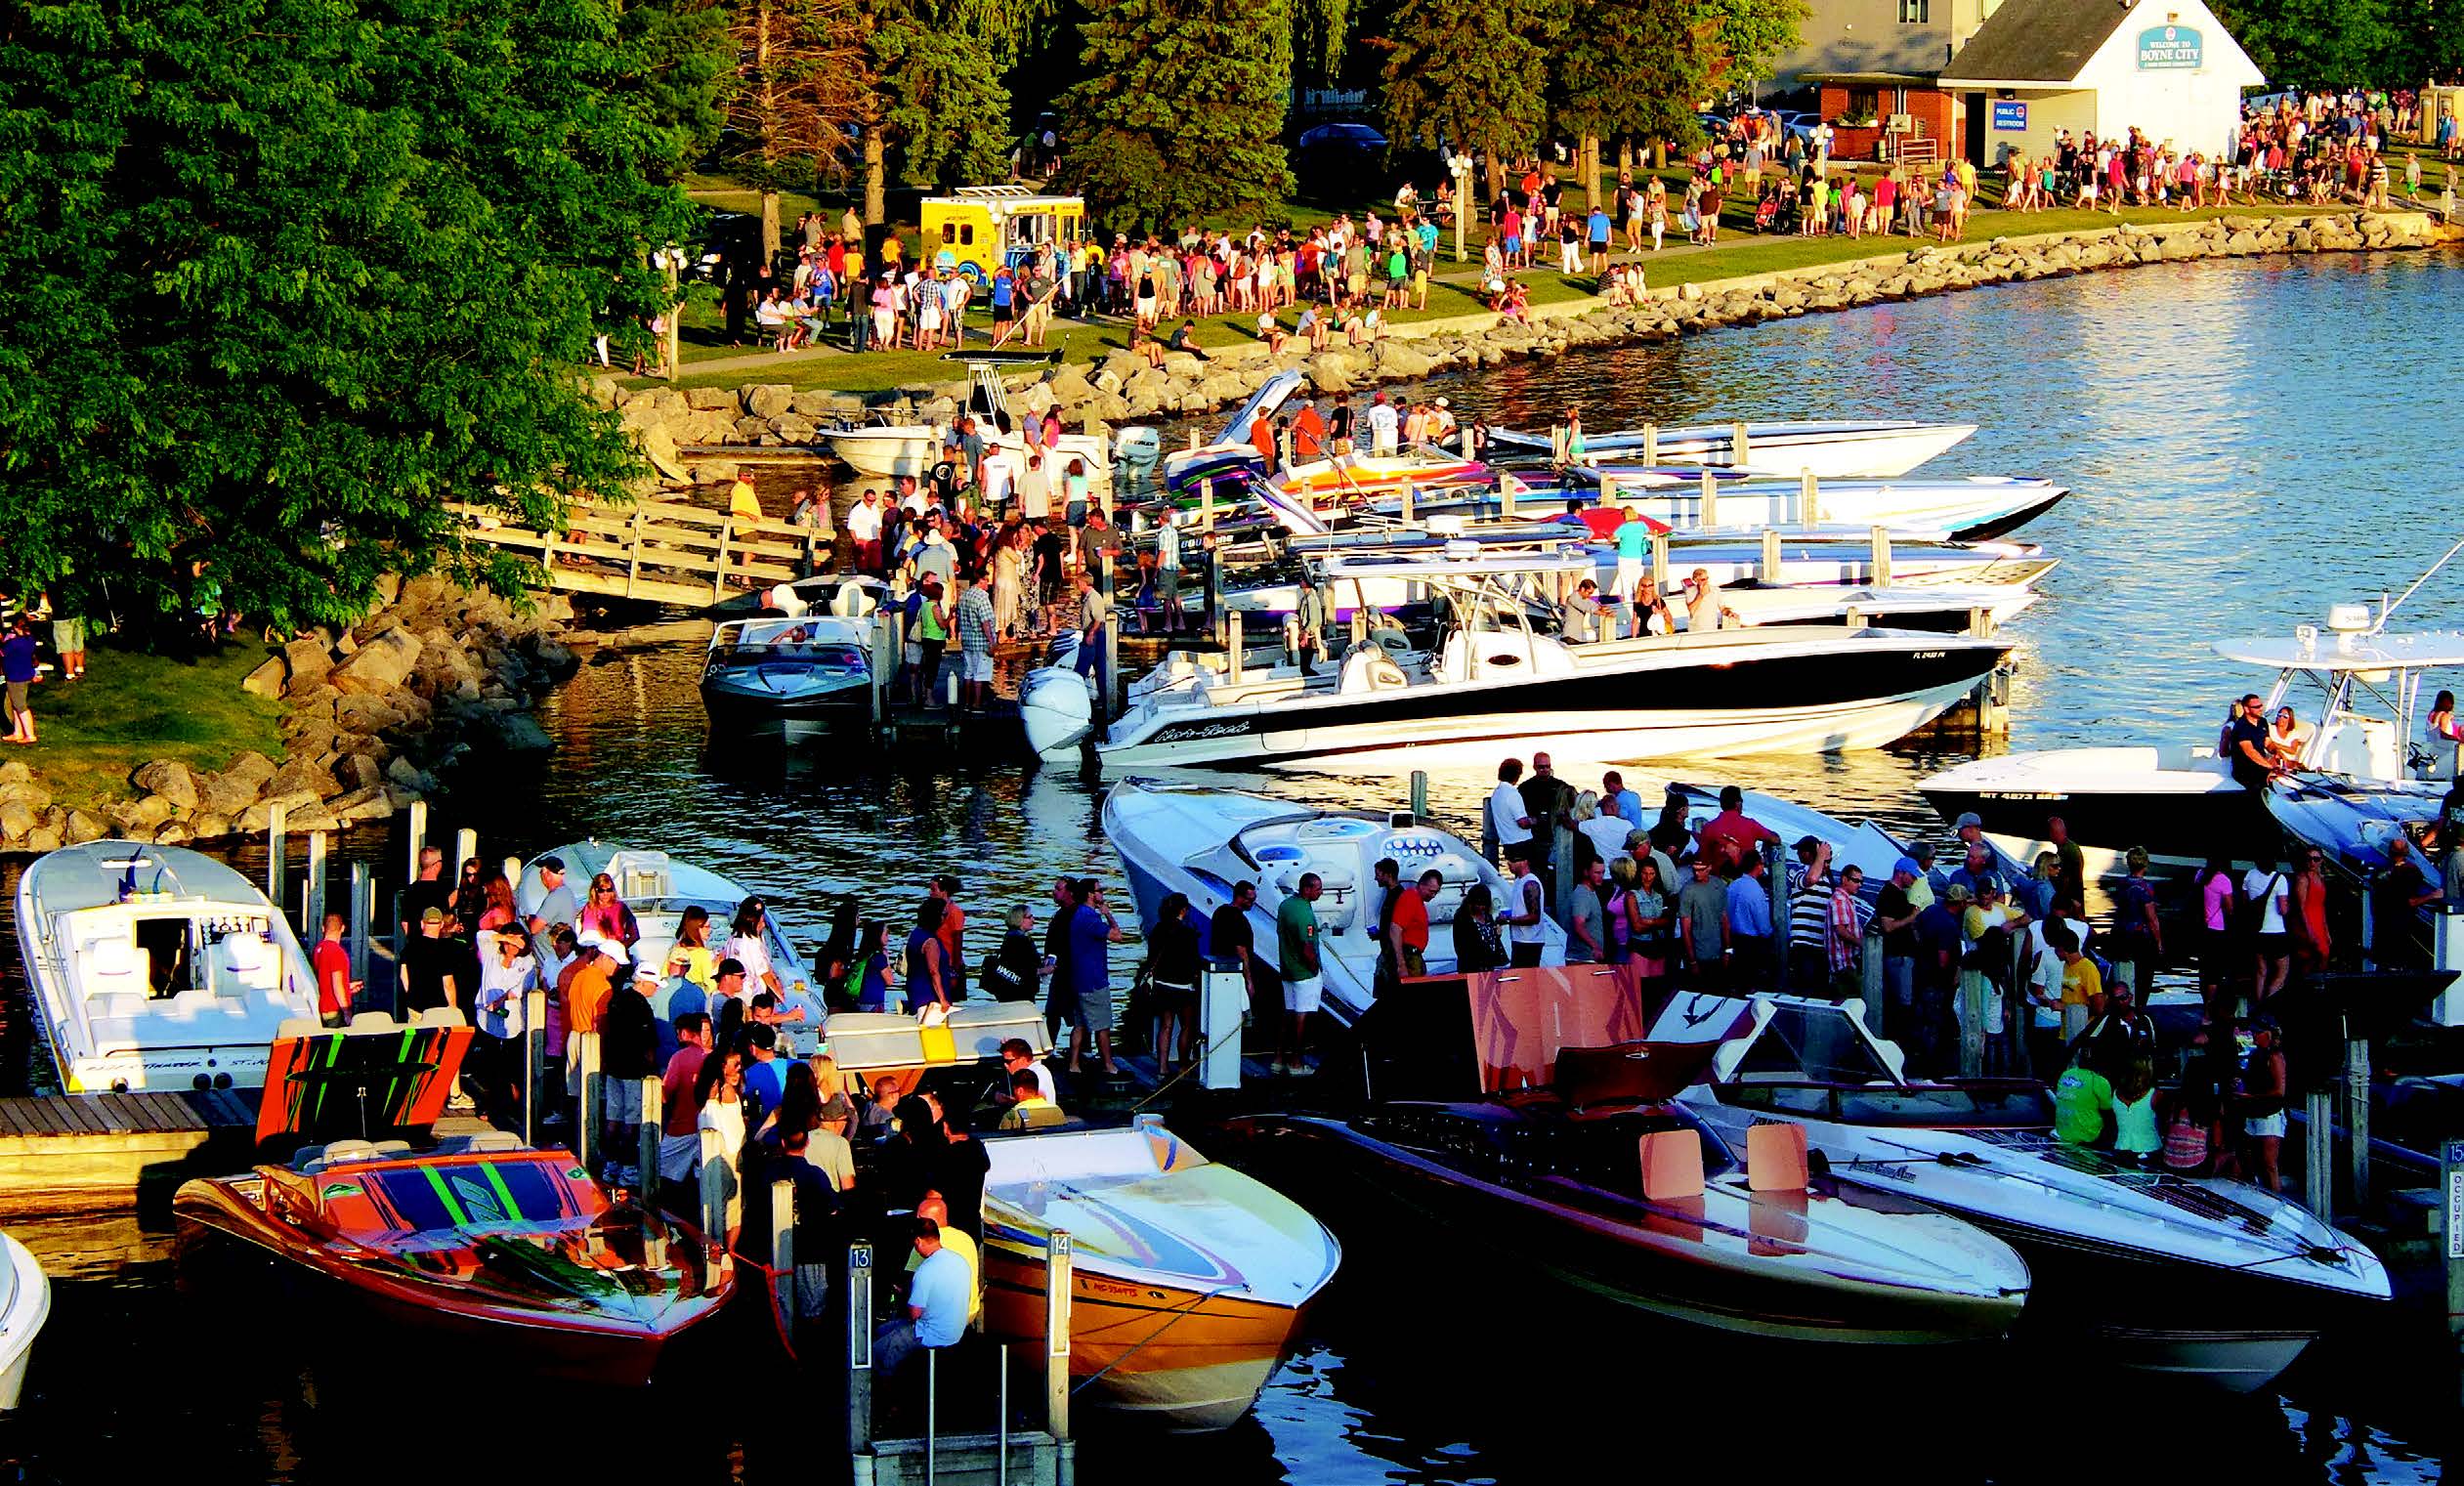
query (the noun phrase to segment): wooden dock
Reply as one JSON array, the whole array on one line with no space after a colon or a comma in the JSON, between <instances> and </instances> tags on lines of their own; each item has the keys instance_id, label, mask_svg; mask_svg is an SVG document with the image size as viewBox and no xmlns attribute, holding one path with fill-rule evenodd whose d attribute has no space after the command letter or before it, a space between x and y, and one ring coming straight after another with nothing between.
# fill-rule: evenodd
<instances>
[{"instance_id":1,"label":"wooden dock","mask_svg":"<svg viewBox=\"0 0 2464 1486\"><path fill-rule=\"evenodd\" d=\"M784 582L828 567L835 537L829 526L809 528L768 518L746 524L723 511L674 502L645 501L626 505L577 503L571 507L564 531L543 531L506 524L499 513L461 503L447 507L465 519L467 538L534 558L540 569L545 588L698 608L707 607L738 591Z\"/></svg>"},{"instance_id":2,"label":"wooden dock","mask_svg":"<svg viewBox=\"0 0 2464 1486\"><path fill-rule=\"evenodd\" d=\"M188 1177L211 1170L244 1168L254 1151L255 1091L229 1090L40 1095L0 1099L0 1210L16 1212L131 1207Z\"/></svg>"}]
</instances>

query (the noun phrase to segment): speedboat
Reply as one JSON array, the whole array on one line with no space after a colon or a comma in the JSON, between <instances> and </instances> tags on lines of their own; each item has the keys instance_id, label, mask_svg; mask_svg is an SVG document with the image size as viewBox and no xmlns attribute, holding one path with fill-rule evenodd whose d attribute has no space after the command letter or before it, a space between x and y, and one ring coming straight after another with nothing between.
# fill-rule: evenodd
<instances>
[{"instance_id":1,"label":"speedboat","mask_svg":"<svg viewBox=\"0 0 2464 1486\"><path fill-rule=\"evenodd\" d=\"M0 1413L19 1408L33 1345L49 1316L52 1302L50 1281L29 1250L15 1237L0 1232L0 1252L4 1252L6 1262L0 1262Z\"/></svg>"},{"instance_id":2,"label":"speedboat","mask_svg":"<svg viewBox=\"0 0 2464 1486\"><path fill-rule=\"evenodd\" d=\"M1786 1130L1726 1139L1675 1095L1700 1069L1700 1049L1642 1042L1636 991L1614 969L1589 967L1520 970L1415 985L1415 995L1362 1022L1365 1062L1375 1073L1370 1107L1351 1117L1270 1113L1233 1121L1237 1157L1278 1181L1328 1194L1328 1213L1384 1237L1403 1230L1443 1234L1456 1260L1479 1254L1509 1287L1539 1275L1570 1294L1730 1335L1800 1341L1904 1345L1990 1340L2018 1319L2030 1285L2027 1268L2007 1245L1957 1219L1817 1173Z\"/></svg>"},{"instance_id":3,"label":"speedboat","mask_svg":"<svg viewBox=\"0 0 2464 1486\"><path fill-rule=\"evenodd\" d=\"M1181 1431L1224 1429L1244 1415L1296 1343L1308 1306L1334 1276L1341 1255L1335 1238L1308 1211L1255 1179L1207 1159L1149 1115L1127 1129L1063 1130L989 1137L983 1142L990 1164L983 1199L986 1330L997 1335L1039 1338L1043 1333L1051 1235L1066 1230L1072 1247L1070 1371L1094 1406Z\"/></svg>"},{"instance_id":4,"label":"speedboat","mask_svg":"<svg viewBox=\"0 0 2464 1486\"><path fill-rule=\"evenodd\" d=\"M1991 476L1876 480L1818 480L1810 501L1802 481L1746 480L1715 483L1714 501L1705 502L1698 472L1624 466L1602 466L1591 471L1567 472L1570 481L1595 483L1601 507L1632 508L1648 520L1678 528L1761 527L1828 523L1865 529L1880 527L1898 532L1933 534L1950 541L1990 540L2018 530L2053 508L2068 494L2065 488L2038 478Z\"/></svg>"},{"instance_id":5,"label":"speedboat","mask_svg":"<svg viewBox=\"0 0 2464 1486\"><path fill-rule=\"evenodd\" d=\"M295 1311L359 1343L464 1361L481 1356L510 1377L639 1387L678 1337L717 1313L733 1287L733 1272L692 1228L638 1207L617 1208L568 1151L527 1148L512 1132L489 1131L424 1145L472 1037L458 1013L445 1007L407 1027L381 1013L362 1013L344 1031L302 1021L283 1028L271 1052L282 1075L267 1083L259 1136L297 1144L287 1161L263 1163L245 1174L187 1181L172 1200L184 1251L193 1253L217 1240L271 1262Z\"/></svg>"},{"instance_id":6,"label":"speedboat","mask_svg":"<svg viewBox=\"0 0 2464 1486\"><path fill-rule=\"evenodd\" d=\"M713 626L699 688L706 710L715 719L755 723L827 721L870 716L874 643L882 585L875 579L836 578L827 614L811 613L800 594L774 590L770 597L786 616L728 619Z\"/></svg>"},{"instance_id":7,"label":"speedboat","mask_svg":"<svg viewBox=\"0 0 2464 1486\"><path fill-rule=\"evenodd\" d=\"M1322 505L1363 501L1397 492L1405 488L1438 490L1489 485L1492 477L1488 466L1435 446L1423 446L1389 453L1356 452L1296 463L1264 477L1268 485L1287 497Z\"/></svg>"},{"instance_id":8,"label":"speedboat","mask_svg":"<svg viewBox=\"0 0 2464 1486\"><path fill-rule=\"evenodd\" d=\"M1682 465L1744 466L1789 478L1808 469L1819 478L1898 477L1948 450L1976 432L1975 425L1923 423L1900 420L1829 420L1713 424L1586 434L1585 446L1588 459L1648 452L1652 461ZM1492 446L1549 451L1551 437L1493 428L1489 435ZM1746 436L1744 449L1738 449L1734 431L1741 426Z\"/></svg>"},{"instance_id":9,"label":"speedboat","mask_svg":"<svg viewBox=\"0 0 2464 1486\"><path fill-rule=\"evenodd\" d=\"M2437 819L2445 795L2446 784L2416 781L2367 781L2329 776L2287 777L2273 782L2266 794L2266 806L2285 834L2324 851L2329 861L2365 881L2391 864L2391 844L2398 839L2416 840Z\"/></svg>"},{"instance_id":10,"label":"speedboat","mask_svg":"<svg viewBox=\"0 0 2464 1486\"><path fill-rule=\"evenodd\" d=\"M1179 891L1208 918L1230 900L1237 882L1253 882L1258 897L1249 915L1255 944L1273 945L1277 913L1307 872L1319 875L1323 893L1314 906L1320 927L1326 1006L1341 1020L1350 1021L1374 1003L1378 954L1375 866L1381 858L1396 860L1407 882L1433 869L1443 879L1438 896L1427 905L1430 926L1427 964L1432 975L1454 970L1452 923L1465 896L1474 885L1487 887L1501 913L1511 906L1511 888L1506 876L1458 836L1411 816L1309 807L1263 795L1148 779L1126 779L1113 785L1102 806L1102 828L1120 857L1143 923L1151 932L1165 896ZM1544 914L1544 963L1563 962L1564 929Z\"/></svg>"},{"instance_id":11,"label":"speedboat","mask_svg":"<svg viewBox=\"0 0 2464 1486\"><path fill-rule=\"evenodd\" d=\"M1593 559L1578 552L1550 561L1529 558L1423 561L1337 558L1322 565L1335 588L1359 578L1412 578L1446 598L1450 614L1440 642L1426 664L1409 671L1381 646L1358 646L1324 674L1198 685L1148 695L1094 740L1099 759L1114 766L1260 763L1283 768L1409 766L1494 756L1500 739L1550 743L1606 759L1830 751L1882 745L1931 722L2004 664L2012 647L2002 640L1877 628L1775 624L1581 644L1536 629L1527 609L1529 581L1591 573ZM1091 734L1091 698L1076 673L1049 667L1029 674L1021 694L1029 744L1046 758L1071 756Z\"/></svg>"},{"instance_id":12,"label":"speedboat","mask_svg":"<svg viewBox=\"0 0 2464 1486\"><path fill-rule=\"evenodd\" d=\"M550 855L564 863L568 884L577 901L586 902L584 887L602 871L612 878L618 898L633 913L640 937L633 949L633 964L663 969L687 909L699 907L709 916L708 948L720 951L742 905L757 896L724 875L656 849L618 846L591 839L545 851L525 865L517 888L517 900L529 904L540 890L539 862ZM796 950L787 925L765 905L762 945L784 991L782 1011L802 1008L805 1017L781 1024L781 1031L799 1054L817 1037L822 1013L820 1000L810 986L804 957Z\"/></svg>"},{"instance_id":13,"label":"speedboat","mask_svg":"<svg viewBox=\"0 0 2464 1486\"><path fill-rule=\"evenodd\" d=\"M192 849L106 839L51 851L23 870L16 896L16 922L28 988L67 1093L257 1087L265 1081L267 1047L284 1021L317 1015L314 971L288 923L242 873Z\"/></svg>"},{"instance_id":14,"label":"speedboat","mask_svg":"<svg viewBox=\"0 0 2464 1486\"><path fill-rule=\"evenodd\" d=\"M923 1077L956 1078L960 1084L979 1072L986 1078L984 1092L1006 1097L1008 1084L998 1061L1003 1041L1024 1040L1038 1059L1052 1050L1045 1020L1035 1002L971 999L953 1004L946 1013L928 1005L910 1012L842 1011L830 1014L821 1027L822 1040L841 1072L855 1078L868 1089L883 1076L895 1075L904 1090L914 1091Z\"/></svg>"},{"instance_id":15,"label":"speedboat","mask_svg":"<svg viewBox=\"0 0 2464 1486\"><path fill-rule=\"evenodd\" d=\"M2115 873L2128 847L2145 846L2154 864L2176 870L2195 869L2211 855L2244 861L2280 850L2282 836L2267 806L2232 778L2230 763L2209 740L2149 746L2110 746L2021 752L1967 763L1925 780L1919 788L1945 818L1974 812L1997 846L2023 862L2047 847L2047 818L2060 816L2093 872ZM2302 624L2290 638L2262 637L2221 642L2214 648L2225 659L2276 672L2264 696L2270 720L2280 705L2295 705L2312 732L2297 755L2297 773L2371 783L2400 783L2434 771L2435 761L2411 748L2422 682L2429 670L2464 665L2464 632L2386 633L2387 611L2346 603L2330 609L2324 627Z\"/></svg>"},{"instance_id":16,"label":"speedboat","mask_svg":"<svg viewBox=\"0 0 2464 1486\"><path fill-rule=\"evenodd\" d=\"M956 437L951 423L875 425L828 430L820 434L835 456L862 476L878 479L911 476L922 481ZM998 448L1009 454L1015 468L1023 468L1027 452L1022 423L1009 406L1001 361L978 357L957 357L967 361L970 385L965 411L977 419L979 433L989 448ZM1109 488L1112 467L1105 440L1097 435L1063 433L1046 453L1047 462L1057 461L1056 470L1066 470L1073 461L1083 464L1095 489Z\"/></svg>"},{"instance_id":17,"label":"speedboat","mask_svg":"<svg viewBox=\"0 0 2464 1486\"><path fill-rule=\"evenodd\" d=\"M2373 1319L2371 1305L2391 1295L2387 1271L2366 1248L2284 1198L2239 1181L2154 1172L2051 1136L2052 1103L2043 1085L2024 1080L1910 1080L1901 1050L1867 1028L1861 1003L1764 995L1746 999L1678 993L1660 1010L1651 1038L1710 1047L1703 1078L1682 1096L1709 1125L1735 1140L1773 1121L1798 1125L1839 1184L1950 1212L2009 1242L2027 1261L2036 1289L2021 1329L2084 1346L2099 1361L2247 1392L2273 1380L2325 1326Z\"/></svg>"},{"instance_id":18,"label":"speedboat","mask_svg":"<svg viewBox=\"0 0 2464 1486\"><path fill-rule=\"evenodd\" d=\"M1296 369L1278 371L1234 411L1212 439L1194 446L1163 453L1157 471L1166 489L1176 492L1192 490L1198 481L1260 469L1262 462L1253 442L1253 431L1259 419L1271 420L1294 395L1307 385L1306 373Z\"/></svg>"}]
</instances>

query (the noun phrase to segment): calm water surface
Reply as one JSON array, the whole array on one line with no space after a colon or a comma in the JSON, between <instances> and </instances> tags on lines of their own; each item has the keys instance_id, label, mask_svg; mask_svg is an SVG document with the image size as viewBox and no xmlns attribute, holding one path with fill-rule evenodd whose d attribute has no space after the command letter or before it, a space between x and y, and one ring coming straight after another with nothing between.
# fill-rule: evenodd
<instances>
[{"instance_id":1,"label":"calm water surface","mask_svg":"<svg viewBox=\"0 0 2464 1486\"><path fill-rule=\"evenodd\" d=\"M2407 255L2186 265L1998 288L1433 382L1463 408L1539 426L1578 400L1592 428L1733 415L1912 417L1981 425L1939 471L2047 475L2072 487L2071 498L2022 534L2062 558L2040 605L2012 627L2023 646L2011 746L2201 738L2250 678L2209 651L2219 636L2284 631L2334 602L2400 590L2463 532L2445 368L2464 326L2464 259ZM1454 1267L1434 1234L1359 1234L1301 1354L1238 1429L1204 1444L1085 1438L1087 1479L1459 1483L1546 1479L1572 1469L1905 1470L1926 1481L2156 1474L2222 1480L2425 1481L2439 1478L2457 1412L2455 1374L2418 1335L2356 1337L2314 1349L2276 1397L2182 1408L2079 1362L1998 1351L1965 1366L1704 1346L1697 1337L1641 1328L1607 1332L1515 1275ZM25 1479L78 1481L168 1476L336 1483L374 1475L595 1473L628 1461L664 1479L811 1478L811 1464L770 1465L702 1443L742 1397L792 1411L793 1396L731 1376L639 1409L600 1401L537 1416L484 1378L385 1381L400 1408L336 1419L283 1337L319 1319L268 1312L256 1330L210 1330L175 1287L165 1235L141 1220L79 1220L23 1229L64 1278L24 1414L0 1429ZM590 836L666 847L761 888L807 941L843 890L894 912L928 872L958 871L971 909L1036 902L1056 872L1120 876L1096 826L1100 782L1050 768L934 774L829 746L748 750L711 740L694 693L698 650L674 646L602 657L547 706L559 750L543 764L510 763L438 813L443 826L480 825L490 856ZM1687 769L1914 828L1938 828L1911 785L1962 754L1910 750ZM1297 776L1264 785L1312 803L1399 803L1400 782ZM2411 601L2410 625L2464 625L2464 564ZM1490 780L1471 770L1432 781L1435 810L1469 830ZM1592 784L1599 762L1558 752L1561 772ZM384 1381L381 1338L370 1338L370 1377Z\"/></svg>"}]
</instances>

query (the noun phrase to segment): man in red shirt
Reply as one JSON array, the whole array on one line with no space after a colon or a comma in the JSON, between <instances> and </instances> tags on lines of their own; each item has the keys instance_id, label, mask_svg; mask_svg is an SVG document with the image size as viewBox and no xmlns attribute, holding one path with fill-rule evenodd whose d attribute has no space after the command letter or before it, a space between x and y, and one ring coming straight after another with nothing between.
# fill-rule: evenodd
<instances>
[{"instance_id":1,"label":"man in red shirt","mask_svg":"<svg viewBox=\"0 0 2464 1486\"><path fill-rule=\"evenodd\" d=\"M1774 830L1743 814L1741 789L1733 785L1722 788L1720 797L1722 811L1699 830L1697 851L1710 856L1716 867L1732 867L1757 851L1763 842L1778 844L1780 839Z\"/></svg>"},{"instance_id":2,"label":"man in red shirt","mask_svg":"<svg viewBox=\"0 0 2464 1486\"><path fill-rule=\"evenodd\" d=\"M677 1051L670 1056L662 1073L662 1106L659 1176L662 1183L676 1186L679 1199L685 1196L682 1189L700 1163L700 1139L698 1131L700 1105L695 1098L698 1077L714 1041L710 1016L701 1012L687 1012L676 1019Z\"/></svg>"},{"instance_id":3,"label":"man in red shirt","mask_svg":"<svg viewBox=\"0 0 2464 1486\"><path fill-rule=\"evenodd\" d=\"M324 914L322 934L312 955L320 1020L327 1028L341 1028L348 1023L352 999L363 987L351 977L351 956L344 942L346 915L335 911Z\"/></svg>"},{"instance_id":4,"label":"man in red shirt","mask_svg":"<svg viewBox=\"0 0 2464 1486\"><path fill-rule=\"evenodd\" d=\"M1280 462L1275 427L1270 416L1262 413L1253 421L1251 441L1266 470L1271 472L1278 468Z\"/></svg>"},{"instance_id":5,"label":"man in red shirt","mask_svg":"<svg viewBox=\"0 0 2464 1486\"><path fill-rule=\"evenodd\" d=\"M1389 912L1388 950L1401 977L1408 978L1425 975L1425 954L1429 937L1428 902L1436 896L1443 884L1442 874L1434 869L1423 871L1412 888L1399 890Z\"/></svg>"},{"instance_id":6,"label":"man in red shirt","mask_svg":"<svg viewBox=\"0 0 2464 1486\"><path fill-rule=\"evenodd\" d=\"M1292 423L1294 457L1296 462L1307 462L1325 457L1326 426L1313 402L1304 400L1300 410Z\"/></svg>"}]
</instances>

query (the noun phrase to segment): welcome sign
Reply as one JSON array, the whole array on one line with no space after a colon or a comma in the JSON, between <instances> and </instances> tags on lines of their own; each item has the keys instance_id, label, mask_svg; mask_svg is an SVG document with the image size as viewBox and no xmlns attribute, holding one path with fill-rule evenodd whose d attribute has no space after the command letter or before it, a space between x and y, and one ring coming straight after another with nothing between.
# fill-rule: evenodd
<instances>
[{"instance_id":1,"label":"welcome sign","mask_svg":"<svg viewBox=\"0 0 2464 1486\"><path fill-rule=\"evenodd\" d=\"M2201 31L2193 27L2168 24L2146 28L2139 34L2137 48L2137 65L2140 70L2188 70L2199 68L2203 64Z\"/></svg>"}]
</instances>

